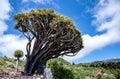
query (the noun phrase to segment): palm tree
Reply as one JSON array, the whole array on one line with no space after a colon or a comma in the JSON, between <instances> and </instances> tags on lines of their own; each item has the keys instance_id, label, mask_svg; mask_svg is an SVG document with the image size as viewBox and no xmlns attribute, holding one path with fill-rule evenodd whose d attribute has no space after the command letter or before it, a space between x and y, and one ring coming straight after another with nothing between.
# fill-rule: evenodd
<instances>
[{"instance_id":1,"label":"palm tree","mask_svg":"<svg viewBox=\"0 0 120 79\"><path fill-rule=\"evenodd\" d=\"M21 50L16 50L14 53L14 57L18 58L17 59L16 64L16 72L18 72L18 64L20 57L24 56L23 55L23 51Z\"/></svg>"}]
</instances>

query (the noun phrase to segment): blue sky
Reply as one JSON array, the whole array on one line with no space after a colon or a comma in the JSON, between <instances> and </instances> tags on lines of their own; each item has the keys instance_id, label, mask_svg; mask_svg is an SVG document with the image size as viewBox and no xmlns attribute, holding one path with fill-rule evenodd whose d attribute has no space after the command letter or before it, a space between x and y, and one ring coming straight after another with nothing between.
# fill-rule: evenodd
<instances>
[{"instance_id":1,"label":"blue sky","mask_svg":"<svg viewBox=\"0 0 120 79\"><path fill-rule=\"evenodd\" d=\"M63 58L69 61L70 62L80 63L81 62L92 62L92 61L108 59L115 58L120 58L120 7L119 9L120 1L118 0L1 0L0 7L0 32L0 56L4 56L5 55L9 57L13 57L13 53L16 49L20 49L26 52L25 50L25 46L27 42L27 41L23 35L19 32L13 28L15 23L15 21L13 17L18 13L25 12L27 12L33 9L50 8L54 9L57 12L63 15L70 17L74 22L76 26L82 33L83 40L84 44L84 49L81 50L76 56L72 57L68 57L64 56Z\"/></svg>"}]
</instances>

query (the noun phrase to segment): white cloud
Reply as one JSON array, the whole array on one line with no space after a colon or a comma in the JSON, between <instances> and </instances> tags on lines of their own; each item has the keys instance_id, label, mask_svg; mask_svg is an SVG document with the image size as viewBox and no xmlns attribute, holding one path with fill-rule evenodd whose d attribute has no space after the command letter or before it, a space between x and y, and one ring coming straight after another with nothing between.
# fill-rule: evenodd
<instances>
[{"instance_id":1,"label":"white cloud","mask_svg":"<svg viewBox=\"0 0 120 79\"><path fill-rule=\"evenodd\" d=\"M13 57L13 53L16 49L20 49L24 51L25 53L25 49L26 41L24 38L19 38L21 37L13 34L4 34L5 31L7 31L8 26L5 21L9 19L9 13L11 10L11 6L8 0L1 0L0 5L0 54L1 52L4 56L5 55L9 57Z\"/></svg>"},{"instance_id":2,"label":"white cloud","mask_svg":"<svg viewBox=\"0 0 120 79\"><path fill-rule=\"evenodd\" d=\"M85 56L91 53L92 51L100 49L108 45L115 43L120 42L120 7L119 9L120 5L120 0L100 0L100 1L95 7L95 11L93 16L96 18L93 22L93 25L94 23L97 27L97 30L98 32L107 31L103 34L99 35L91 36L88 34L83 35L84 49L81 50L76 56L72 57L67 57L65 56L64 58L69 61L72 62Z\"/></svg>"},{"instance_id":3,"label":"white cloud","mask_svg":"<svg viewBox=\"0 0 120 79\"><path fill-rule=\"evenodd\" d=\"M49 4L54 1L52 0L31 0L36 3L47 4Z\"/></svg>"},{"instance_id":4,"label":"white cloud","mask_svg":"<svg viewBox=\"0 0 120 79\"><path fill-rule=\"evenodd\" d=\"M10 5L8 0L1 0L0 3L0 20L4 20L9 18L8 12L11 10Z\"/></svg>"},{"instance_id":5,"label":"white cloud","mask_svg":"<svg viewBox=\"0 0 120 79\"><path fill-rule=\"evenodd\" d=\"M9 19L9 17L8 13L11 9L10 10L10 5L8 1L9 0L1 0L0 5L0 37L7 28L7 26L5 22L3 21Z\"/></svg>"},{"instance_id":6,"label":"white cloud","mask_svg":"<svg viewBox=\"0 0 120 79\"><path fill-rule=\"evenodd\" d=\"M22 0L22 2L27 3L27 2L31 2L44 5L50 4L51 5L55 8L60 9L60 6L58 5L54 2L56 0Z\"/></svg>"},{"instance_id":7,"label":"white cloud","mask_svg":"<svg viewBox=\"0 0 120 79\"><path fill-rule=\"evenodd\" d=\"M50 4L50 3L54 1L52 0L21 0L24 2L29 2L30 1L35 3L46 4Z\"/></svg>"},{"instance_id":8,"label":"white cloud","mask_svg":"<svg viewBox=\"0 0 120 79\"><path fill-rule=\"evenodd\" d=\"M24 2L28 2L28 0L21 0Z\"/></svg>"},{"instance_id":9,"label":"white cloud","mask_svg":"<svg viewBox=\"0 0 120 79\"><path fill-rule=\"evenodd\" d=\"M25 50L25 45L26 47L27 40L23 39L25 38L20 38L20 36L11 34L7 34L9 35L3 35L1 38L3 39L0 39L0 52L4 53L2 54L8 56L9 57L13 57L13 54L15 50L19 49L25 51L23 52L27 52Z\"/></svg>"},{"instance_id":10,"label":"white cloud","mask_svg":"<svg viewBox=\"0 0 120 79\"><path fill-rule=\"evenodd\" d=\"M0 36L3 35L4 31L8 30L7 29L7 26L3 20L0 20Z\"/></svg>"}]
</instances>

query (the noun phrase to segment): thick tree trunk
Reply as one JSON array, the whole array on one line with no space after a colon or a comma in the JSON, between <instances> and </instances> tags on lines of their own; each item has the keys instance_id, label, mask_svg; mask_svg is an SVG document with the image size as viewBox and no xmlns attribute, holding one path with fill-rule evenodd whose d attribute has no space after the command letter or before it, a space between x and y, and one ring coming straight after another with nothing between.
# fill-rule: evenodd
<instances>
[{"instance_id":1,"label":"thick tree trunk","mask_svg":"<svg viewBox=\"0 0 120 79\"><path fill-rule=\"evenodd\" d=\"M44 38L41 42L37 42L40 40L36 40L37 44L36 42L33 48L33 50L30 56L27 56L27 59L24 71L24 75L33 75L35 73L41 75L43 75L45 67L46 67L46 63L49 57L50 56L46 56L48 55L48 51L50 48L52 44L53 43L48 43L44 42L46 41L46 38Z\"/></svg>"},{"instance_id":2,"label":"thick tree trunk","mask_svg":"<svg viewBox=\"0 0 120 79\"><path fill-rule=\"evenodd\" d=\"M30 75L28 74L29 70L31 64L29 60L27 60L24 68L24 75Z\"/></svg>"},{"instance_id":3,"label":"thick tree trunk","mask_svg":"<svg viewBox=\"0 0 120 79\"><path fill-rule=\"evenodd\" d=\"M38 69L37 67L38 71L37 69L37 74L42 75L44 72L44 70L46 66L46 61L44 60L39 60L38 65Z\"/></svg>"},{"instance_id":4,"label":"thick tree trunk","mask_svg":"<svg viewBox=\"0 0 120 79\"><path fill-rule=\"evenodd\" d=\"M38 59L40 60L34 61L36 60L32 61L27 61L25 67L24 71L24 75L29 75L30 76L34 74L35 72L36 71L37 71L36 74L41 75L43 75L45 67L46 67L46 61L44 60Z\"/></svg>"}]
</instances>

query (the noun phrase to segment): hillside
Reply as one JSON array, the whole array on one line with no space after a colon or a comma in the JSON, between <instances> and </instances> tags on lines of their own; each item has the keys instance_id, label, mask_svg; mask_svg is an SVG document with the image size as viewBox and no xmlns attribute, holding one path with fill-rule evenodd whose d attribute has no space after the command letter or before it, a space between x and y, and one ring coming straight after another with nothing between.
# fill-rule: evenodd
<instances>
[{"instance_id":1,"label":"hillside","mask_svg":"<svg viewBox=\"0 0 120 79\"><path fill-rule=\"evenodd\" d=\"M9 70L15 69L16 64L16 60L14 58L0 57L0 72L7 71L11 71ZM19 63L19 69L23 69L24 67L25 60L20 60Z\"/></svg>"},{"instance_id":2,"label":"hillside","mask_svg":"<svg viewBox=\"0 0 120 79\"><path fill-rule=\"evenodd\" d=\"M57 78L60 79L80 79L78 78L83 79L88 78L95 79L99 76L103 77L101 78L104 79L120 79L120 62L117 62L117 64L114 64L117 61L115 60L120 61L119 59L111 59L109 62L108 59L106 62L106 60L104 61L98 61L91 63L85 63L77 64L77 65L73 63L74 64L71 64L63 59L59 58L55 59L53 59L48 61L47 63L47 67L51 68L54 78L56 76L58 77L62 75L62 77L65 77L63 78ZM6 71L10 71L13 68L15 68L15 63L16 63L15 59L11 58L4 57L0 57L0 72ZM23 71L25 60L20 60L19 65L19 69L22 69ZM103 62L107 67L108 68L104 67L103 67ZM113 60L115 62L113 63L113 62ZM112 64L110 64L108 63L112 63ZM111 68L109 67L114 67L112 68ZM112 62L111 62L110 62L111 60ZM102 66L101 64L102 62ZM113 68L115 67L117 68ZM68 78L69 77L71 78Z\"/></svg>"},{"instance_id":3,"label":"hillside","mask_svg":"<svg viewBox=\"0 0 120 79\"><path fill-rule=\"evenodd\" d=\"M95 61L90 63L81 63L77 65L79 66L85 66L83 67L88 66L97 67L110 68L119 68L120 70L120 58L115 58L117 59L111 59L99 61Z\"/></svg>"},{"instance_id":4,"label":"hillside","mask_svg":"<svg viewBox=\"0 0 120 79\"><path fill-rule=\"evenodd\" d=\"M103 77L101 78L104 79L120 79L120 67L119 69L120 65L120 62L117 62L117 63L112 61L111 63L110 61L105 63L103 64L107 66L108 67L102 67L102 65L100 66L101 65L97 66L93 66L95 65L100 62L100 63L105 61L106 60L102 61L95 61L95 64L94 62L92 63L83 63L77 64L77 65L73 63L73 64L68 63L70 64L67 63L69 62L62 62L65 60L61 59L53 59L55 60L51 60L51 61L47 63L54 64L52 65L57 64L63 66L65 68L71 70L74 75L74 79L80 79L78 78L83 79L88 78L95 79L99 76ZM55 67L53 66L53 68L57 68ZM115 66L117 68L114 68ZM59 72L62 70L58 71ZM118 60L117 58L116 60ZM113 68L111 68L112 66ZM64 75L63 73L62 75Z\"/></svg>"},{"instance_id":5,"label":"hillside","mask_svg":"<svg viewBox=\"0 0 120 79\"><path fill-rule=\"evenodd\" d=\"M120 62L120 58L114 58L116 59L112 59L104 60L104 62L112 62L116 63Z\"/></svg>"}]
</instances>

